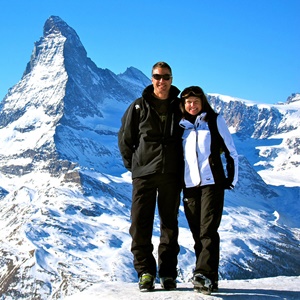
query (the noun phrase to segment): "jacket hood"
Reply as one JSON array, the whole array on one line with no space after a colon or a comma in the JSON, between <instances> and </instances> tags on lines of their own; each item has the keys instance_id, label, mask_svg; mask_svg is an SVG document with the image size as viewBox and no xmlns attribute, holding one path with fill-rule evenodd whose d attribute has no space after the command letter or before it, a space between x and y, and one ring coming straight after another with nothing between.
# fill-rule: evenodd
<instances>
[{"instance_id":1,"label":"jacket hood","mask_svg":"<svg viewBox=\"0 0 300 300\"><path fill-rule=\"evenodd\" d=\"M144 89L144 90L142 94L143 98L147 100L151 98L152 92L153 94L154 88L152 84L148 86ZM170 99L177 98L180 93L180 90L175 86L171 85L170 91L169 93L169 97Z\"/></svg>"}]
</instances>

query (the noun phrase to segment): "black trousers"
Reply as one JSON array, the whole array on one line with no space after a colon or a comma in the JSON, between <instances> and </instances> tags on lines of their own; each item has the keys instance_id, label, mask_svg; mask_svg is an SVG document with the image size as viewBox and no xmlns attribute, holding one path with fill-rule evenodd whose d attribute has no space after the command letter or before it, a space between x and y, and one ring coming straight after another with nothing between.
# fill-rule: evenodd
<instances>
[{"instance_id":1,"label":"black trousers","mask_svg":"<svg viewBox=\"0 0 300 300\"><path fill-rule=\"evenodd\" d=\"M180 201L180 183L179 176L175 174L155 174L133 179L133 189L131 213L132 222L130 228L130 232L132 239L132 244L131 248L134 258L134 265L139 277L144 273L149 273L156 277L157 268L156 261L153 255L152 235L156 204L157 203L160 220L160 241L158 249L158 273L159 277L177 277L177 257L179 252L178 237L178 213Z\"/></svg>"},{"instance_id":2,"label":"black trousers","mask_svg":"<svg viewBox=\"0 0 300 300\"><path fill-rule=\"evenodd\" d=\"M200 273L213 281L218 281L218 273L220 250L220 238L218 233L218 229L221 221L224 203L224 188L218 185L210 185L208 186L186 189L184 191L184 206L185 214L195 242L194 246L196 257L196 264L194 274Z\"/></svg>"}]
</instances>

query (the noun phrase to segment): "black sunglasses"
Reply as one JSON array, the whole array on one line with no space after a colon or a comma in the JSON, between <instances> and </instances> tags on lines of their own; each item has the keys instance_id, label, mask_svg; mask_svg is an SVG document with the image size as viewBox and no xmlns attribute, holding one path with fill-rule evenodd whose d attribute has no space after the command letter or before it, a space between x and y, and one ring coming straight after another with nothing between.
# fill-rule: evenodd
<instances>
[{"instance_id":1,"label":"black sunglasses","mask_svg":"<svg viewBox=\"0 0 300 300\"><path fill-rule=\"evenodd\" d=\"M162 74L164 75L156 74L152 74L152 76L155 80L159 80L163 79L165 80L169 80L173 77L169 74Z\"/></svg>"}]
</instances>

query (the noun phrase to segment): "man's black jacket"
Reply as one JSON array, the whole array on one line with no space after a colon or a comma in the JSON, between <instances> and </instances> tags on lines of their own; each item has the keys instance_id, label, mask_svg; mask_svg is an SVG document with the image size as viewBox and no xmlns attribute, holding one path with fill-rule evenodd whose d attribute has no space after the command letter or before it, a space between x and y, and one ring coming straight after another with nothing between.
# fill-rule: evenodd
<instances>
[{"instance_id":1,"label":"man's black jacket","mask_svg":"<svg viewBox=\"0 0 300 300\"><path fill-rule=\"evenodd\" d=\"M164 101L169 101L167 117L164 127L159 116L149 100L151 99L153 91L153 85L149 85L143 92L142 97L134 101L128 108L122 118L122 124L118 136L118 145L123 159L124 165L128 170L132 172L132 178L144 176L155 173L178 173L181 177L183 164L182 143L181 137L183 130L179 125L182 114L179 107L179 100L178 96L180 92L177 87L171 86L169 95L169 99Z\"/></svg>"}]
</instances>

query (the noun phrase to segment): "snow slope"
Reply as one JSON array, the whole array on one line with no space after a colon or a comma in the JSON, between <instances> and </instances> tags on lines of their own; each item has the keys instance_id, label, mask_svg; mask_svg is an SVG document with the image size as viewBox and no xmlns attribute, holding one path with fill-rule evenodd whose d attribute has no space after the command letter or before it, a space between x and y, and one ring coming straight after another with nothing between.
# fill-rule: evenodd
<instances>
[{"instance_id":1,"label":"snow slope","mask_svg":"<svg viewBox=\"0 0 300 300\"><path fill-rule=\"evenodd\" d=\"M98 284L81 293L65 298L65 300L84 300L82 299L95 300L103 299L134 300L140 299L147 300L193 300L210 299L239 300L273 300L286 299L284 300L300 299L300 277L275 277L271 278L267 278L247 280L223 280L219 282L219 291L209 296L194 292L191 283L179 283L176 291L166 291L160 288L159 284L156 284L156 288L154 291L146 293L141 293L138 289L136 283L125 283L115 282Z\"/></svg>"}]
</instances>

